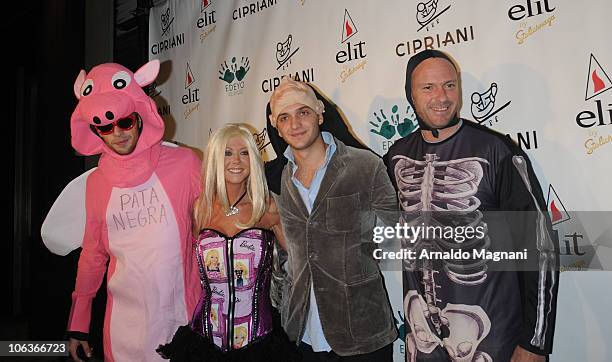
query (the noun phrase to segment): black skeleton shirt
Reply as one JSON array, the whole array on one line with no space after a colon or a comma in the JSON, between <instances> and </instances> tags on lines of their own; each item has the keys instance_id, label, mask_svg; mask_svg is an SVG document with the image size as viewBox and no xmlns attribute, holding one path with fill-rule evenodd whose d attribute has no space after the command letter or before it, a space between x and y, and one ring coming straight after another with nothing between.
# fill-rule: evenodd
<instances>
[{"instance_id":1,"label":"black skeleton shirt","mask_svg":"<svg viewBox=\"0 0 612 362\"><path fill-rule=\"evenodd\" d=\"M396 142L385 156L389 174L398 192L402 214L400 220L417 225L468 225L484 227L484 237L460 242L437 235L420 238L408 246L418 254L424 249L433 251L472 250L486 251L501 250L528 250L532 267L516 268L509 266L497 267L494 261L475 258L469 260L453 259L417 258L418 262L406 261L403 274L407 361L508 361L517 345L540 355L551 353L558 283L557 260L558 243L551 228L540 186L526 154L509 138L467 120L463 120L457 132L440 143L427 143L418 131Z\"/></svg>"}]
</instances>

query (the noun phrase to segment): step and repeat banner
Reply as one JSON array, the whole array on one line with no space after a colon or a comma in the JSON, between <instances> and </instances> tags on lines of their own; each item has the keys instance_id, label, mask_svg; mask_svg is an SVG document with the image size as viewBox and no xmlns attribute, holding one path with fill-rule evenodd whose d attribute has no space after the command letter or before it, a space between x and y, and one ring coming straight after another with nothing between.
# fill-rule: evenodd
<instances>
[{"instance_id":1,"label":"step and repeat banner","mask_svg":"<svg viewBox=\"0 0 612 362\"><path fill-rule=\"evenodd\" d=\"M612 52L609 27L610 0L593 0L586 2L551 0L456 1L448 0L334 0L170 0L150 10L149 58L162 60L162 70L152 91L166 125L165 139L203 150L212 132L228 122L247 122L252 125L265 160L276 158L267 136L265 112L269 97L284 75L312 83L341 110L353 134L382 157L394 141L416 130L417 122L404 94L405 68L410 56L427 48L448 52L460 65L463 94L461 116L510 136L527 152L533 163L547 201L547 206L560 240L562 268L553 361L612 361L612 349L607 342L612 334L612 272L612 234L610 210L612 203ZM398 327L403 324L401 272L384 272ZM404 344L397 340L396 360L403 360Z\"/></svg>"}]
</instances>

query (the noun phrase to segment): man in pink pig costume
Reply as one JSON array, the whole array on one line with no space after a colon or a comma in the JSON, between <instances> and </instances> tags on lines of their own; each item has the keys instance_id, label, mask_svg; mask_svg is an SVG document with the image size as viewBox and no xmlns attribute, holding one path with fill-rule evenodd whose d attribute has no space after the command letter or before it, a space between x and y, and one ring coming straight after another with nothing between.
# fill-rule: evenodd
<instances>
[{"instance_id":1,"label":"man in pink pig costume","mask_svg":"<svg viewBox=\"0 0 612 362\"><path fill-rule=\"evenodd\" d=\"M87 342L91 313L92 300L101 284L109 259L107 276L108 296L104 324L104 353L106 361L152 361L161 359L155 350L160 344L169 342L178 327L187 323L199 296L198 274L192 247L192 206L200 191L200 161L191 150L162 143L164 125L153 100L140 88L153 82L159 71L159 60L152 60L133 73L121 65L109 63L96 66L87 74L82 69L73 86L79 102L71 117L72 146L83 155L101 154L98 168L87 177L85 197L86 218L82 246L68 327L71 353L76 360L76 348L81 344L86 354L92 355Z\"/></svg>"}]
</instances>

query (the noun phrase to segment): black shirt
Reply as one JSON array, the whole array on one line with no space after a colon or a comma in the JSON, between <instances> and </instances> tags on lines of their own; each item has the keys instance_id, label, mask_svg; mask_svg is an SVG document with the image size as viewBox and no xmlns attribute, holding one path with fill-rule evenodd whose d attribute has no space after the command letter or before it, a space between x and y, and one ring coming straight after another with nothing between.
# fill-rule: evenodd
<instances>
[{"instance_id":1,"label":"black shirt","mask_svg":"<svg viewBox=\"0 0 612 362\"><path fill-rule=\"evenodd\" d=\"M427 260L422 264L408 265L409 269L404 271L404 310L406 318L406 354L416 355L416 360L449 360L508 361L517 345L538 354L550 353L553 336L558 273L544 270L542 274L535 268L518 272L507 268L494 270L489 263L462 262L455 260ZM438 143L426 142L418 131L394 143L385 158L389 174L397 190L401 209L405 212L402 218L406 221L418 214L420 219L440 221L435 215L449 215L448 211L459 210L477 225L487 225L486 236L479 245L491 250L524 249L537 252L535 210L546 209L541 190L526 154L507 137L463 119L460 128L448 138ZM411 247L433 250L460 249L467 245L440 242L435 240L420 240ZM513 163L514 156L521 156L526 162L529 188ZM520 220L504 214L506 210L531 212L530 217L521 216ZM457 220L447 220L447 225L457 225ZM544 283L538 280L540 274L546 276ZM501 214L504 222L494 221ZM549 221L546 226L552 235ZM545 297L538 302L538 296Z\"/></svg>"}]
</instances>

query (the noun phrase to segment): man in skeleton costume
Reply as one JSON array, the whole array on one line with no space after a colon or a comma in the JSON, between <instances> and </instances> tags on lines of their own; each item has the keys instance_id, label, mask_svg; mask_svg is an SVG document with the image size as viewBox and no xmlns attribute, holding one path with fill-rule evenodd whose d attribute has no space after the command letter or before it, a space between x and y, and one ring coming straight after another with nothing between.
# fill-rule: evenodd
<instances>
[{"instance_id":1,"label":"man in skeleton costume","mask_svg":"<svg viewBox=\"0 0 612 362\"><path fill-rule=\"evenodd\" d=\"M446 237L423 235L410 245L416 252L416 261L404 262L404 310L406 318L406 354L409 361L544 361L552 348L558 282L557 259L558 246L545 211L545 204L539 184L526 154L508 138L475 123L458 117L461 95L458 70L452 60L444 53L434 50L426 50L413 56L407 64L405 91L409 102L415 111L421 129L396 142L385 156L389 174L397 189L402 211L401 221L412 225L429 226L468 225L482 227L483 235L466 240L450 240ZM499 250L509 246L516 250L527 250L532 267L494 268L491 260L459 260L451 258L419 258L419 250L439 251L468 250ZM497 220L489 221L488 215L497 213Z\"/></svg>"}]
</instances>

